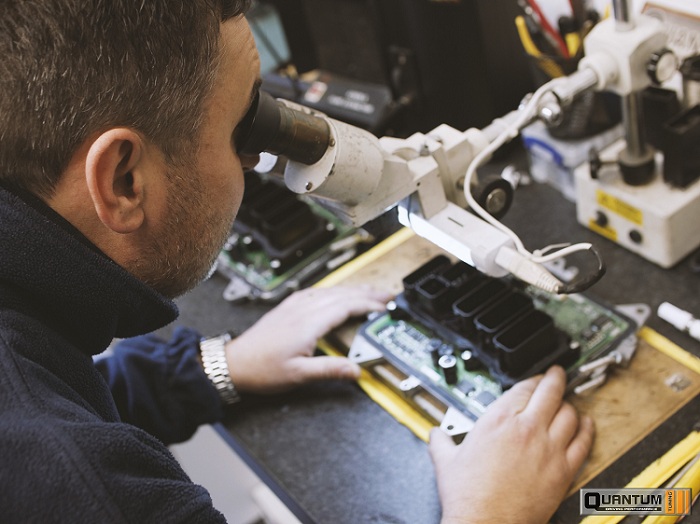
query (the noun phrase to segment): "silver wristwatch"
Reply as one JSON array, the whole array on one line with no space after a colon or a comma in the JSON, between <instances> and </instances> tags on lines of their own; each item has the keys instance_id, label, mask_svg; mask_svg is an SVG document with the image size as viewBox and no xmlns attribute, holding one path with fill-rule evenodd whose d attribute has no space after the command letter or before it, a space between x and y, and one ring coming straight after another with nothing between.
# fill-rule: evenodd
<instances>
[{"instance_id":1,"label":"silver wristwatch","mask_svg":"<svg viewBox=\"0 0 700 524\"><path fill-rule=\"evenodd\" d=\"M225 345L234 338L231 333L224 333L224 334L208 338L203 338L199 343L201 357L204 370L210 380L216 389L225 405L231 405L239 402L241 398L239 393L236 389L231 378L226 358Z\"/></svg>"}]
</instances>

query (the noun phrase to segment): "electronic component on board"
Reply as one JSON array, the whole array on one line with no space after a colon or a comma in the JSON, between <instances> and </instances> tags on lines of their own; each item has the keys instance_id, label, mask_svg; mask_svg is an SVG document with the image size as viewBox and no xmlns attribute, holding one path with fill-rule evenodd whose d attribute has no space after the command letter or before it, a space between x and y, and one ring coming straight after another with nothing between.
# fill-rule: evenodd
<instances>
[{"instance_id":1,"label":"electronic component on board","mask_svg":"<svg viewBox=\"0 0 700 524\"><path fill-rule=\"evenodd\" d=\"M593 361L600 361L615 351L636 328L635 322L623 314L582 295L557 296L519 283L513 279L488 277L462 262L452 263L446 256L438 255L402 279L404 289L387 308L387 313L372 316L361 328L350 349L349 357L372 371L376 364L391 365L414 386L403 390L408 401L422 409L416 398L419 390L452 413L446 425L453 436L468 431L469 424L457 421L476 421L506 389L519 381L544 371L553 364L560 364L579 385L583 379L578 369ZM379 379L387 374L376 374Z\"/></svg>"},{"instance_id":2,"label":"electronic component on board","mask_svg":"<svg viewBox=\"0 0 700 524\"><path fill-rule=\"evenodd\" d=\"M451 354L446 354L441 356L438 362L438 367L442 370L444 378L446 383L452 385L456 384L458 379L457 370L457 360L455 356Z\"/></svg>"},{"instance_id":3,"label":"electronic component on board","mask_svg":"<svg viewBox=\"0 0 700 524\"><path fill-rule=\"evenodd\" d=\"M274 179L249 170L245 175L245 193L228 241L218 258L218 270L232 280L224 293L226 300L256 299L264 301L278 301L288 294L320 277L351 259L374 240L368 233L345 224L330 212L311 200L291 193Z\"/></svg>"}]
</instances>

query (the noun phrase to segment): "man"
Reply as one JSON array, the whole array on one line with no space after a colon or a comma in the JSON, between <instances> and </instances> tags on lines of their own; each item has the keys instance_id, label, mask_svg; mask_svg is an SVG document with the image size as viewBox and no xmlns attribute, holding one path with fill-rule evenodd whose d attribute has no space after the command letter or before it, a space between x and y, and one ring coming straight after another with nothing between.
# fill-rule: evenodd
<instances>
[{"instance_id":1,"label":"man","mask_svg":"<svg viewBox=\"0 0 700 524\"><path fill-rule=\"evenodd\" d=\"M247 2L214 0L152 1L5 0L0 7L0 313L0 498L4 522L222 522L206 491L190 482L163 444L187 438L199 424L221 417L222 399L233 401L240 392L280 392L301 382L323 378L357 378L358 367L343 358L311 357L317 338L352 315L383 308L385 294L364 288L304 291L290 297L247 332L227 344L220 339L203 349L202 360L220 362L204 371L200 365L198 333L182 328L168 344L149 336L129 340L95 365L92 358L117 338L145 334L174 320L178 312L170 299L190 289L207 274L227 234L243 193L242 171L257 159L238 155L236 148L242 120L258 87L258 56L243 13ZM564 375L558 368L518 385L498 401L459 447L437 432L430 443L445 522L544 522L556 508L590 449L593 430L588 418L579 422L573 408L562 402ZM492 496L507 492L508 511L491 505Z\"/></svg>"}]
</instances>

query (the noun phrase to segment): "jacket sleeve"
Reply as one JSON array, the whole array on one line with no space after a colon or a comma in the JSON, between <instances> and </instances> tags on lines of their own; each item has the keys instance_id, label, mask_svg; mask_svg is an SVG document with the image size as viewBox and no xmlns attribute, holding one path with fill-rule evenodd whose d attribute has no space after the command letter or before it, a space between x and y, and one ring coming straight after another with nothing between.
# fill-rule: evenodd
<instances>
[{"instance_id":1,"label":"jacket sleeve","mask_svg":"<svg viewBox=\"0 0 700 524\"><path fill-rule=\"evenodd\" d=\"M105 378L110 388L122 420L145 430L167 444L184 441L194 433L199 425L217 421L223 416L223 407L217 392L204 372L198 358L198 344L201 336L194 330L180 327L175 330L171 340L167 342L152 334L123 340L115 346L111 353L96 360L95 365Z\"/></svg>"}]
</instances>

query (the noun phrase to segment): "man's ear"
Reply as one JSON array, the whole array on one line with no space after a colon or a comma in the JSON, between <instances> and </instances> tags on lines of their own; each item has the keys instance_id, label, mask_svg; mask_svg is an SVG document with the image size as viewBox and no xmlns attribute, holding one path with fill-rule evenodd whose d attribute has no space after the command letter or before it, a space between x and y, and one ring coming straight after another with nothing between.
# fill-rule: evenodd
<instances>
[{"instance_id":1,"label":"man's ear","mask_svg":"<svg viewBox=\"0 0 700 524\"><path fill-rule=\"evenodd\" d=\"M91 145L86 156L85 173L87 185L97 214L102 223L110 229L118 233L130 233L137 230L144 223L144 189L146 169L144 142L139 134L129 128L115 128L102 133Z\"/></svg>"}]
</instances>

